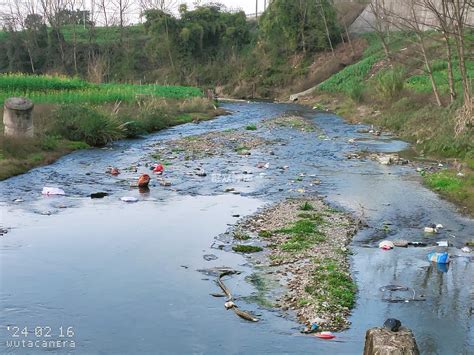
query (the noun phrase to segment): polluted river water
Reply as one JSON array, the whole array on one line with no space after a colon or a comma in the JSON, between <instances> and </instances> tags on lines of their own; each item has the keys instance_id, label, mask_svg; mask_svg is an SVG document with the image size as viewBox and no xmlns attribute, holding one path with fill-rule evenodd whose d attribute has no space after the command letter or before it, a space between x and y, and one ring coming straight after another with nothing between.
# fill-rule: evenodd
<instances>
[{"instance_id":1,"label":"polluted river water","mask_svg":"<svg viewBox=\"0 0 474 355\"><path fill-rule=\"evenodd\" d=\"M179 126L150 135L143 139L121 141L103 149L93 149L72 153L53 164L1 182L0 226L9 230L0 240L0 354L60 353L91 354L182 354L195 353L218 354L303 354L307 353L362 354L366 329L384 324L385 318L396 318L413 331L422 354L472 354L474 347L474 321L471 313L474 301L474 258L459 249L474 236L474 221L458 213L455 207L421 185L419 175L413 166L385 166L370 160L347 159L345 154L357 151L396 152L406 148L407 144L387 136L377 137L357 132L361 126L347 124L338 116L295 105L263 103L229 103L222 105L232 113L207 122ZM300 196L306 194L323 196L329 205L346 210L367 222L368 226L357 233L350 244L352 274L358 286L356 305L350 318L351 328L337 334L332 341L299 334L302 326L276 309L265 308L249 300L259 291L247 279L255 270L241 254L234 253L217 238L241 218L255 213L259 208L288 197ZM251 124L257 124L256 134L272 141L271 145L252 150L252 155L243 157L231 152L187 162L167 157L165 176L173 185L164 187L154 180L149 192L142 193L129 187L130 180L150 170L145 165L166 141L213 131L241 129ZM209 296L219 290L214 277L198 271L219 266L231 267L242 272L225 281L242 308L259 316L259 323L249 323L224 308L223 299ZM447 250L454 257L447 270L441 270L427 261L426 255L437 248L396 248L386 252L377 247L383 239L402 239L431 243L447 239L453 246ZM269 130L260 127L261 120L294 113L311 120L316 130L308 133L286 127ZM381 286L397 284L412 288L425 301L387 302L386 298L401 296L380 291ZM40 196L43 186L61 187L67 196ZM422 228L431 223L442 223L445 228L437 235L425 235ZM108 166L117 166L123 171L117 178L104 173ZM62 340L48 349L34 340ZM101 191L110 194L102 199L90 199L89 194ZM137 197L138 202L130 205L119 200L125 196ZM270 164L266 170L255 167L263 159ZM320 185L309 184L308 175L320 179ZM205 169L207 176L195 176L195 168ZM11 341L32 340L32 347ZM137 166L138 172L125 171L131 165ZM214 255L208 262L202 256ZM234 188L239 194L224 191Z\"/></svg>"}]
</instances>

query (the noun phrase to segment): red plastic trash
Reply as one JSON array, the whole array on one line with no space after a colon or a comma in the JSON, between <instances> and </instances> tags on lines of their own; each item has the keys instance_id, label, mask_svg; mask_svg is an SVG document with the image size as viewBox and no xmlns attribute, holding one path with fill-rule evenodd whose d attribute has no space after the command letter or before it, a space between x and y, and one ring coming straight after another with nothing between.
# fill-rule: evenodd
<instances>
[{"instance_id":1,"label":"red plastic trash","mask_svg":"<svg viewBox=\"0 0 474 355\"><path fill-rule=\"evenodd\" d=\"M321 332L314 335L317 337L323 339L331 339L335 338L335 335L330 332Z\"/></svg>"},{"instance_id":2,"label":"red plastic trash","mask_svg":"<svg viewBox=\"0 0 474 355\"><path fill-rule=\"evenodd\" d=\"M162 173L164 170L164 168L162 164L157 164L154 169L153 172L156 173Z\"/></svg>"}]
</instances>

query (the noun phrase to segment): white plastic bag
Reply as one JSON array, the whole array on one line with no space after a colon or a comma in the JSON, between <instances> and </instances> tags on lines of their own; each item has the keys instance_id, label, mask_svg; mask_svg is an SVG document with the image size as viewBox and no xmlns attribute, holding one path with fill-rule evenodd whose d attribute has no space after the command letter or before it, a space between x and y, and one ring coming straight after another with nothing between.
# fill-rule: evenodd
<instances>
[{"instance_id":1,"label":"white plastic bag","mask_svg":"<svg viewBox=\"0 0 474 355\"><path fill-rule=\"evenodd\" d=\"M60 189L61 188L51 187L43 187L42 194L45 195L65 195L65 194L64 190Z\"/></svg>"}]
</instances>

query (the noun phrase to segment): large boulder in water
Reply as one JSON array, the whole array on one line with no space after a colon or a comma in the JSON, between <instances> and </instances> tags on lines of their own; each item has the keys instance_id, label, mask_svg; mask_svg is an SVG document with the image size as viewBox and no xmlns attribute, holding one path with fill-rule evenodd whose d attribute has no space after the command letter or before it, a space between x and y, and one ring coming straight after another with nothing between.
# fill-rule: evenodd
<instances>
[{"instance_id":1,"label":"large boulder in water","mask_svg":"<svg viewBox=\"0 0 474 355\"><path fill-rule=\"evenodd\" d=\"M413 333L410 329L401 326L398 331L394 332L384 328L375 328L369 329L366 333L365 345L364 350L364 355L419 355L419 351Z\"/></svg>"}]
</instances>

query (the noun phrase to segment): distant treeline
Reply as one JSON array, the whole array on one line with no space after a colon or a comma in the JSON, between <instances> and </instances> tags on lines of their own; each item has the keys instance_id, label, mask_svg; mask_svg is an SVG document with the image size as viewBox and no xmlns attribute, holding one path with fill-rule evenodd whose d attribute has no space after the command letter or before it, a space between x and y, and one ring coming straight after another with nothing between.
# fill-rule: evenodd
<instances>
[{"instance_id":1,"label":"distant treeline","mask_svg":"<svg viewBox=\"0 0 474 355\"><path fill-rule=\"evenodd\" d=\"M96 27L88 11L58 9L53 13L45 15L27 14L23 20L5 24L0 36L0 72L53 73L76 75L94 82L122 81L135 82L157 82L161 84L180 84L206 86L216 86L244 81L262 85L284 85L293 70L286 65L292 56L302 56L310 62L315 52L331 49L343 36L332 1L326 0L302 0L298 1L274 0L258 20L248 20L244 12L230 12L222 5L213 3L196 7L190 11L184 4L179 7L179 16L159 9L148 9L143 12L145 20L143 25L126 26L121 23L115 26Z\"/></svg>"}]
</instances>

